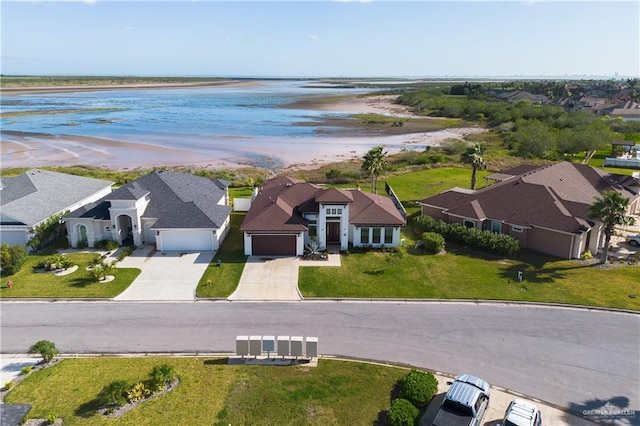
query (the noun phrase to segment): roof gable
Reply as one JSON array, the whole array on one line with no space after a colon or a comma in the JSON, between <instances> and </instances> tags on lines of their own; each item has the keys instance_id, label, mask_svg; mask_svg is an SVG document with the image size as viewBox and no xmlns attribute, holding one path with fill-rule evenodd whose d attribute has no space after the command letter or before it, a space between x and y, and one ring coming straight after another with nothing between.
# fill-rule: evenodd
<instances>
[{"instance_id":1,"label":"roof gable","mask_svg":"<svg viewBox=\"0 0 640 426\"><path fill-rule=\"evenodd\" d=\"M450 190L422 200L421 204L442 208L445 213L476 220L492 219L523 226L540 226L567 232L577 232L588 226L588 207L596 197L609 190L616 190L629 198L636 196L626 188L617 177L585 165L562 162L552 165L529 170L525 167L519 169L525 171L521 174L469 194L465 194Z\"/></svg>"},{"instance_id":2,"label":"roof gable","mask_svg":"<svg viewBox=\"0 0 640 426\"><path fill-rule=\"evenodd\" d=\"M68 209L97 193L111 187L113 182L39 169L32 169L16 177L3 177L0 193L0 201L4 217L11 217L24 224L30 226L37 224L51 216Z\"/></svg>"},{"instance_id":3,"label":"roof gable","mask_svg":"<svg viewBox=\"0 0 640 426\"><path fill-rule=\"evenodd\" d=\"M315 200L316 202L322 204L341 204L352 203L354 200L352 196L349 191L343 190L336 188L331 188L327 189L323 189L317 192L316 191Z\"/></svg>"}]
</instances>

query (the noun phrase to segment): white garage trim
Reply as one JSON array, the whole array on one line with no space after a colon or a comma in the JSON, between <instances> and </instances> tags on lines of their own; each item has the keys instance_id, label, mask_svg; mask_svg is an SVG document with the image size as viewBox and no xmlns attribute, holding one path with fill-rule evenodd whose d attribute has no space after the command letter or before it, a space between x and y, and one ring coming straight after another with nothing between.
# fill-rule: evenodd
<instances>
[{"instance_id":1,"label":"white garage trim","mask_svg":"<svg viewBox=\"0 0 640 426\"><path fill-rule=\"evenodd\" d=\"M172 251L213 251L217 250L217 243L214 230L188 229L183 229L177 230L157 230L156 235L156 246L157 250L165 252Z\"/></svg>"}]
</instances>

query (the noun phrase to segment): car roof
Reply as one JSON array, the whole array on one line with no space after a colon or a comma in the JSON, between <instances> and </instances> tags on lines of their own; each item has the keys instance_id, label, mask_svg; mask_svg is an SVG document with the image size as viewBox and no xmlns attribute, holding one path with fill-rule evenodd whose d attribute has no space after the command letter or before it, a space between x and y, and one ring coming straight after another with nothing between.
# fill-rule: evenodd
<instances>
[{"instance_id":1,"label":"car roof","mask_svg":"<svg viewBox=\"0 0 640 426\"><path fill-rule=\"evenodd\" d=\"M505 424L507 421L516 426L532 426L535 415L538 410L535 405L523 400L515 399L510 405L505 416Z\"/></svg>"}]
</instances>

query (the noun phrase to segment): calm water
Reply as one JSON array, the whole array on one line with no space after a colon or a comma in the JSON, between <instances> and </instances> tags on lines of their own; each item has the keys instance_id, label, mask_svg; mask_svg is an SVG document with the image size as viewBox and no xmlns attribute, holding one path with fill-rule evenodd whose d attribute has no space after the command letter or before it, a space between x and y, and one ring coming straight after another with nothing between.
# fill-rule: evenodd
<instances>
[{"instance_id":1,"label":"calm water","mask_svg":"<svg viewBox=\"0 0 640 426\"><path fill-rule=\"evenodd\" d=\"M120 139L137 139L160 136L200 136L204 135L260 137L286 136L291 137L313 135L317 127L296 125L330 113L280 108L278 106L290 103L302 96L360 93L364 90L325 88L308 88L306 82L262 82L260 87L199 88L155 90L133 90L13 96L2 98L2 113L39 111L52 113L7 117L1 120L2 130L56 134L82 135Z\"/></svg>"},{"instance_id":2,"label":"calm water","mask_svg":"<svg viewBox=\"0 0 640 426\"><path fill-rule=\"evenodd\" d=\"M274 169L297 163L338 161L359 156L377 144L384 144L392 151L404 147L402 138L392 137L382 140L369 137L330 137L317 132L322 117L346 115L350 112L329 112L280 108L301 98L326 95L366 93L373 90L308 87L312 82L290 81L262 81L254 87L225 87L149 90L131 90L2 96L2 131L24 132L16 134L3 134L2 167L29 167L47 165L85 164L118 168L199 163L212 167L230 164L252 165ZM318 120L318 126L307 124ZM91 141L85 137L100 138Z\"/></svg>"}]
</instances>

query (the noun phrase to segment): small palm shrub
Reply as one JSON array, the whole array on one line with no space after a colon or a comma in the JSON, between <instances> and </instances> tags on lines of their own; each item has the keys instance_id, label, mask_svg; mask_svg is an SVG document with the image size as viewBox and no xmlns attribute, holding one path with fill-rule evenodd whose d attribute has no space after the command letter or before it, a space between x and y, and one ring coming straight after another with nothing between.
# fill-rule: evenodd
<instances>
[{"instance_id":1,"label":"small palm shrub","mask_svg":"<svg viewBox=\"0 0 640 426\"><path fill-rule=\"evenodd\" d=\"M392 402L391 407L388 413L388 418L391 426L414 426L417 418L419 414L419 410L408 400L401 398L397 398Z\"/></svg>"},{"instance_id":2,"label":"small palm shrub","mask_svg":"<svg viewBox=\"0 0 640 426\"><path fill-rule=\"evenodd\" d=\"M95 247L102 250L111 251L115 250L118 248L118 244L114 241L104 239L106 240L101 240L95 243Z\"/></svg>"},{"instance_id":3,"label":"small palm shrub","mask_svg":"<svg viewBox=\"0 0 640 426\"><path fill-rule=\"evenodd\" d=\"M10 381L6 383L5 384L2 388L2 390L8 390L14 387L14 382L12 381Z\"/></svg>"},{"instance_id":4,"label":"small palm shrub","mask_svg":"<svg viewBox=\"0 0 640 426\"><path fill-rule=\"evenodd\" d=\"M23 367L20 372L22 376L23 375L27 375L31 373L32 369L32 367L30 366L25 366L27 367Z\"/></svg>"},{"instance_id":5,"label":"small palm shrub","mask_svg":"<svg viewBox=\"0 0 640 426\"><path fill-rule=\"evenodd\" d=\"M55 414L50 414L47 416L46 423L48 425L54 425L56 422L58 418L59 417Z\"/></svg>"},{"instance_id":6,"label":"small palm shrub","mask_svg":"<svg viewBox=\"0 0 640 426\"><path fill-rule=\"evenodd\" d=\"M149 375L149 380L148 382L150 387L153 392L159 392L165 389L165 387L175 379L176 375L173 366L166 364L162 364L164 365L154 366Z\"/></svg>"},{"instance_id":7,"label":"small palm shrub","mask_svg":"<svg viewBox=\"0 0 640 426\"><path fill-rule=\"evenodd\" d=\"M47 340L42 340L37 342L31 346L28 352L30 354L37 354L41 355L45 363L49 363L53 358L59 354L59 352L54 343Z\"/></svg>"}]
</instances>

